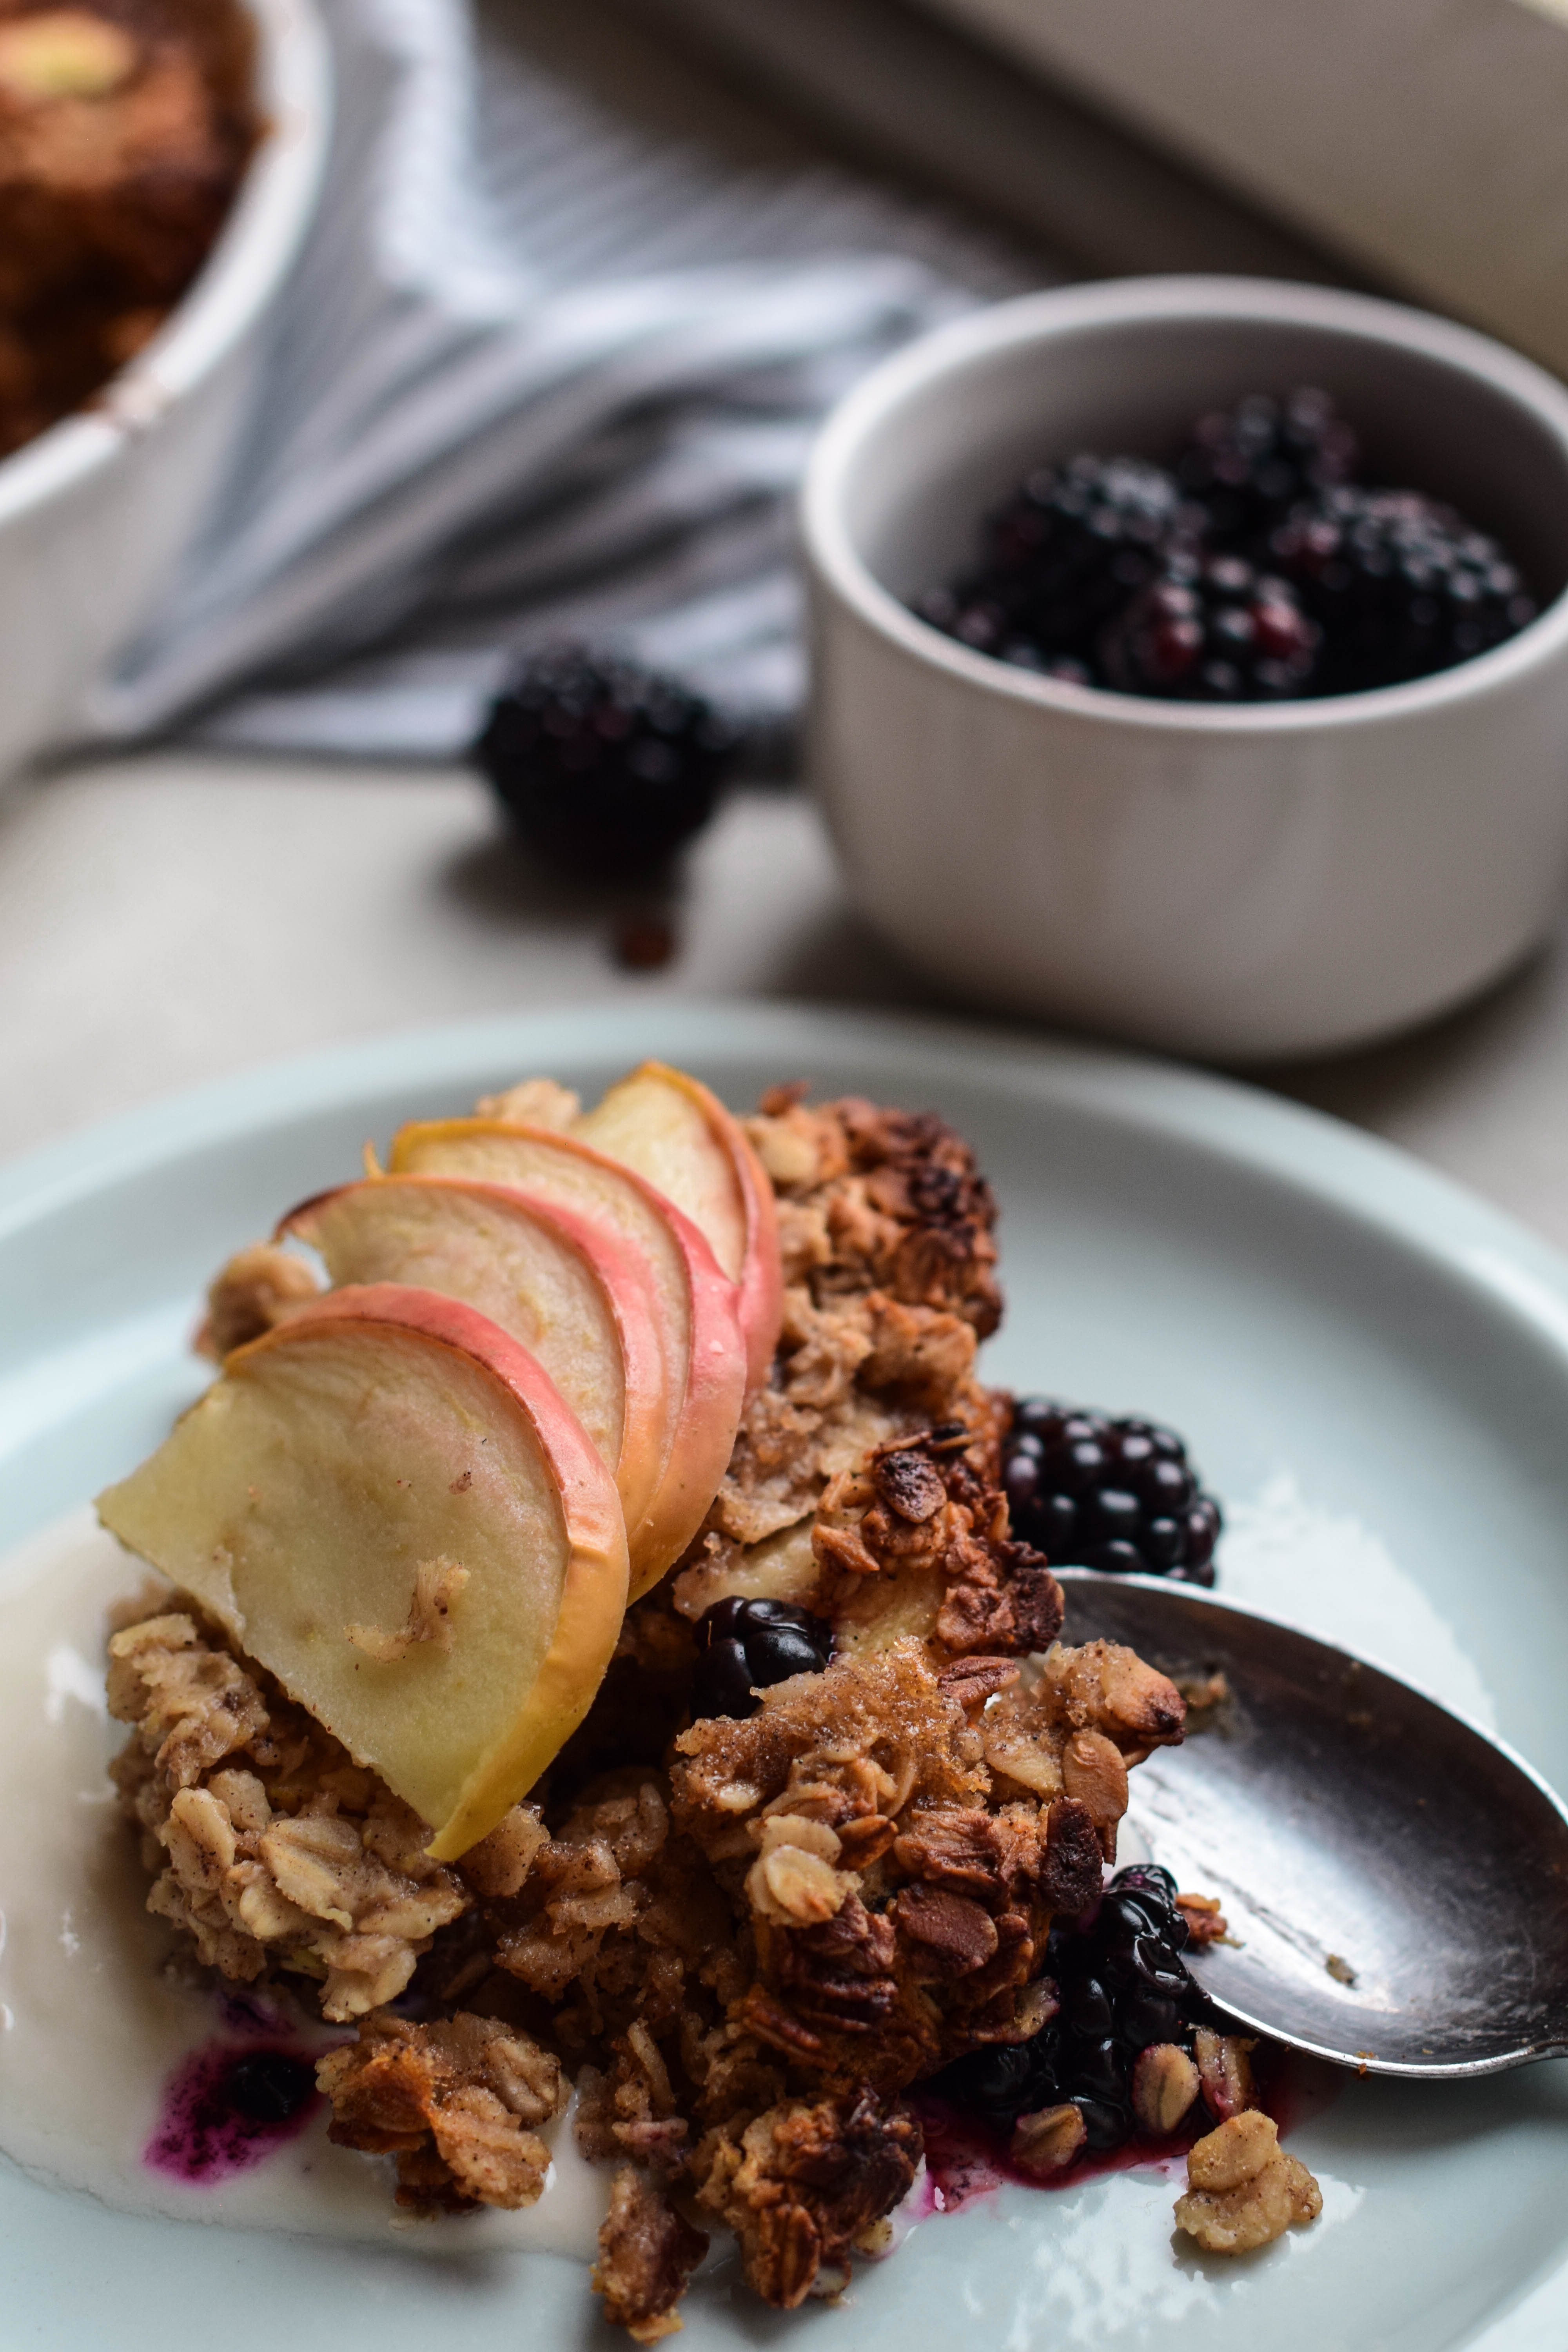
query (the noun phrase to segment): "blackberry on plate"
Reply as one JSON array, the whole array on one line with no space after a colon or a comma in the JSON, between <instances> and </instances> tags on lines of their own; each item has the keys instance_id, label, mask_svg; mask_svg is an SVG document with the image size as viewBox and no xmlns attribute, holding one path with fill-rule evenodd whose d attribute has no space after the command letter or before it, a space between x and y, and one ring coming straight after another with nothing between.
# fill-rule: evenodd
<instances>
[{"instance_id":1,"label":"blackberry on plate","mask_svg":"<svg viewBox=\"0 0 1568 2352\"><path fill-rule=\"evenodd\" d=\"M1354 477L1360 455L1355 431L1337 411L1328 393L1300 386L1280 401L1262 394L1248 394L1229 409L1213 412L1201 418L1176 462L1175 474L1183 491L1204 509L1209 539L1216 546L1247 548L1264 537L1300 502Z\"/></svg>"},{"instance_id":2,"label":"blackberry on plate","mask_svg":"<svg viewBox=\"0 0 1568 2352\"><path fill-rule=\"evenodd\" d=\"M1106 628L1100 642L1100 666L1104 683L1126 693L1189 700L1236 702L1282 699L1312 692L1322 632L1302 609L1293 587L1284 580L1259 573L1239 557L1222 555L1178 562L1142 590Z\"/></svg>"},{"instance_id":3,"label":"blackberry on plate","mask_svg":"<svg viewBox=\"0 0 1568 2352\"><path fill-rule=\"evenodd\" d=\"M1058 1923L1052 1929L1047 1963L1059 1999L1057 2011L1033 2038L1021 2044L984 2046L952 2063L931 2084L940 2097L1006 2133L1020 2116L1066 2102L1077 2105L1085 2126L1085 2144L1093 2151L1121 2145L1136 2128L1131 2103L1133 2076L1142 2051L1162 2044L1191 2053L1194 2030L1205 2017L1204 1999L1181 1958L1188 1936L1171 1874L1155 1864L1126 1869L1114 1878L1088 1926Z\"/></svg>"},{"instance_id":4,"label":"blackberry on plate","mask_svg":"<svg viewBox=\"0 0 1568 2352\"><path fill-rule=\"evenodd\" d=\"M931 624L975 648L1020 666L1093 683L1093 646L1102 622L1158 572L1171 545L1192 539L1199 524L1170 474L1143 459L1081 455L1034 473L984 524L979 566L952 587L931 591L915 607Z\"/></svg>"},{"instance_id":5,"label":"blackberry on plate","mask_svg":"<svg viewBox=\"0 0 1568 2352\"><path fill-rule=\"evenodd\" d=\"M677 683L626 661L605 658L573 646L527 657L492 705L473 752L520 835L548 860L583 878L621 878L647 871L668 858L708 821L739 751L738 734L701 698Z\"/></svg>"},{"instance_id":6,"label":"blackberry on plate","mask_svg":"<svg viewBox=\"0 0 1568 2352\"><path fill-rule=\"evenodd\" d=\"M237 2115L259 2123L279 2124L289 2119L316 2095L315 2069L311 2062L285 2052L263 2050L245 2053L237 2057L222 2077L221 2093L225 2104Z\"/></svg>"},{"instance_id":7,"label":"blackberry on plate","mask_svg":"<svg viewBox=\"0 0 1568 2352\"><path fill-rule=\"evenodd\" d=\"M1078 1565L1118 1572L1151 1573L1205 1586L1215 1583L1214 1550L1223 1523L1218 1503L1203 1489L1180 1436L1143 1419L1119 1418L1041 1397L1017 1399L1003 1454L1003 1476L1015 1532L1057 1566Z\"/></svg>"},{"instance_id":8,"label":"blackberry on plate","mask_svg":"<svg viewBox=\"0 0 1568 2352\"><path fill-rule=\"evenodd\" d=\"M1414 491L1373 490L1342 485L1280 523L1269 540L1269 561L1293 583L1323 632L1321 692L1352 692L1397 683L1448 668L1508 639L1535 616L1536 606L1521 576L1495 540L1472 528L1453 509Z\"/></svg>"},{"instance_id":9,"label":"blackberry on plate","mask_svg":"<svg viewBox=\"0 0 1568 2352\"><path fill-rule=\"evenodd\" d=\"M691 1706L695 1717L745 1717L754 1713L762 1702L753 1693L798 1674L823 1672L831 1657L832 1631L825 1622L799 1606L771 1599L748 1600L731 1596L705 1611L696 1628L700 1654Z\"/></svg>"}]
</instances>

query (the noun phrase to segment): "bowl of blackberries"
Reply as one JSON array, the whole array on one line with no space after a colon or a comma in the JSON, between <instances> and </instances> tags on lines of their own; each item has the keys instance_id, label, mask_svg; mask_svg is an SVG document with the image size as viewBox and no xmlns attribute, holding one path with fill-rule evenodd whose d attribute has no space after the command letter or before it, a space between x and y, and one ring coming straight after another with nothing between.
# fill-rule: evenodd
<instances>
[{"instance_id":1,"label":"bowl of blackberries","mask_svg":"<svg viewBox=\"0 0 1568 2352\"><path fill-rule=\"evenodd\" d=\"M910 961L968 999L1228 1060L1279 1058L1368 1043L1457 1004L1504 973L1542 939L1562 900L1568 845L1568 392L1525 358L1449 321L1356 294L1265 281L1173 277L1060 289L976 312L897 355L848 396L816 446L802 509L815 641L809 765L863 911Z\"/></svg>"}]
</instances>

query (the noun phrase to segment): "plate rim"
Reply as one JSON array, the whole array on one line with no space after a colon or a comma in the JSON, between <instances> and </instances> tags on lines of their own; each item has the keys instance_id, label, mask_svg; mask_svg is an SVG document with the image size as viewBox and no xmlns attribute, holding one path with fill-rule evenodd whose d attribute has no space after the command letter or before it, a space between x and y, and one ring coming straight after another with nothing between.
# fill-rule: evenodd
<instances>
[{"instance_id":1,"label":"plate rim","mask_svg":"<svg viewBox=\"0 0 1568 2352\"><path fill-rule=\"evenodd\" d=\"M688 997L539 1008L418 1026L261 1061L221 1078L172 1091L0 1161L0 1257L26 1228L95 1192L197 1150L212 1150L382 1086L436 1084L465 1066L527 1053L537 1036L557 1055L595 1055L610 1047L628 1059L747 1048L811 1052L810 1039L830 1023L840 1048L878 1055L958 1057L965 1069L1013 1074L1036 1097L1054 1097L1214 1153L1352 1218L1478 1290L1568 1363L1568 1256L1519 1220L1397 1143L1245 1079L1149 1053L1028 1027L821 1000Z\"/></svg>"}]
</instances>

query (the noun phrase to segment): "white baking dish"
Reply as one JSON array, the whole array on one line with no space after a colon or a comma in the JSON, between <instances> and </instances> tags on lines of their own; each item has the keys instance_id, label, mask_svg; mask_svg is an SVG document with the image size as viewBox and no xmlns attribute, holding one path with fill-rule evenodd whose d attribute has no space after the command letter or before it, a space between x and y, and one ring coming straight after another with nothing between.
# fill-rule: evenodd
<instances>
[{"instance_id":1,"label":"white baking dish","mask_svg":"<svg viewBox=\"0 0 1568 2352\"><path fill-rule=\"evenodd\" d=\"M303 237L319 193L331 125L331 71L325 35L310 0L248 0L258 25L258 100L267 127L231 213L199 278L157 336L88 410L72 415L0 463L0 778L12 772L68 729L83 689L103 663L133 636L195 530L232 447L265 346L265 325Z\"/></svg>"}]
</instances>

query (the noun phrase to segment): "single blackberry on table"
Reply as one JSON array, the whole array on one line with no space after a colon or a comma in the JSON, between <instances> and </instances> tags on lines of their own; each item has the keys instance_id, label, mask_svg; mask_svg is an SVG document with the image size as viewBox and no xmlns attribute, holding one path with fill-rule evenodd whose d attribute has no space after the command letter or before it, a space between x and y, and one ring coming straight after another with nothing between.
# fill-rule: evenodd
<instances>
[{"instance_id":1,"label":"single blackberry on table","mask_svg":"<svg viewBox=\"0 0 1568 2352\"><path fill-rule=\"evenodd\" d=\"M626 661L600 657L576 646L542 652L525 660L492 705L473 752L521 836L553 864L584 878L619 878L645 872L668 858L708 821L738 753L739 735L708 703L679 684Z\"/></svg>"},{"instance_id":2,"label":"single blackberry on table","mask_svg":"<svg viewBox=\"0 0 1568 2352\"><path fill-rule=\"evenodd\" d=\"M1204 1999L1181 1958L1188 1936L1171 1874L1155 1864L1129 1867L1113 1879L1088 1927L1060 1922L1052 1928L1047 1964L1058 1995L1058 2011L1032 2039L1021 2044L985 2046L956 2060L933 2079L931 2088L952 2105L980 2117L1000 2132L1010 2132L1018 2116L1067 2102L1079 2108L1089 2148L1100 2151L1122 2144L1135 2129L1131 2101L1132 2075L1142 2051L1161 2042L1191 2053L1193 2032L1205 2016Z\"/></svg>"},{"instance_id":3,"label":"single blackberry on table","mask_svg":"<svg viewBox=\"0 0 1568 2352\"><path fill-rule=\"evenodd\" d=\"M803 1608L776 1600L728 1598L713 1605L701 1616L696 1632L700 1651L691 1702L694 1717L746 1717L761 1705L754 1689L770 1686L797 1674L822 1672L830 1661L832 1643L831 1627Z\"/></svg>"},{"instance_id":4,"label":"single blackberry on table","mask_svg":"<svg viewBox=\"0 0 1568 2352\"><path fill-rule=\"evenodd\" d=\"M1220 555L1178 562L1143 589L1106 628L1100 640L1100 666L1103 682L1125 693L1170 698L1234 703L1297 698L1313 690L1321 636L1320 625L1306 614L1289 583L1258 572L1237 556Z\"/></svg>"},{"instance_id":5,"label":"single blackberry on table","mask_svg":"<svg viewBox=\"0 0 1568 2352\"><path fill-rule=\"evenodd\" d=\"M923 617L963 642L1014 664L1086 683L1093 682L1094 641L1102 623L1158 572L1169 549L1194 537L1198 523L1168 472L1140 458L1079 456L1034 474L984 524L979 566L950 587L931 591L915 605Z\"/></svg>"},{"instance_id":6,"label":"single blackberry on table","mask_svg":"<svg viewBox=\"0 0 1568 2352\"><path fill-rule=\"evenodd\" d=\"M1450 667L1508 639L1534 617L1537 608L1521 576L1497 541L1469 526L1455 510L1413 491L1369 490L1343 485L1281 522L1269 539L1269 561L1293 583L1324 635L1321 691L1351 692L1396 683Z\"/></svg>"},{"instance_id":7,"label":"single blackberry on table","mask_svg":"<svg viewBox=\"0 0 1568 2352\"><path fill-rule=\"evenodd\" d=\"M1217 1502L1202 1489L1181 1437L1142 1418L1117 1418L1044 1398L1017 1400L1003 1454L1003 1476L1015 1532L1057 1566L1076 1565L1113 1571L1151 1573L1205 1586L1215 1582L1213 1555L1223 1521Z\"/></svg>"},{"instance_id":8,"label":"single blackberry on table","mask_svg":"<svg viewBox=\"0 0 1568 2352\"><path fill-rule=\"evenodd\" d=\"M1226 410L1212 412L1200 419L1175 464L1175 477L1184 493L1203 508L1211 541L1220 548L1250 548L1286 518L1294 507L1331 486L1352 479L1361 456L1356 435L1324 391L1300 386L1279 401L1263 394L1249 394Z\"/></svg>"}]
</instances>

